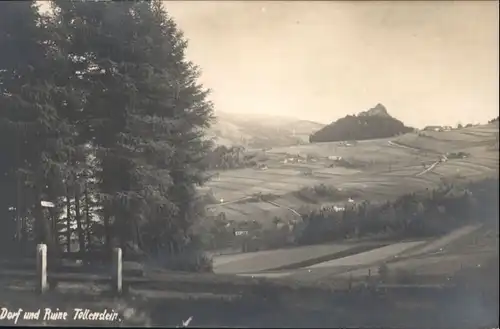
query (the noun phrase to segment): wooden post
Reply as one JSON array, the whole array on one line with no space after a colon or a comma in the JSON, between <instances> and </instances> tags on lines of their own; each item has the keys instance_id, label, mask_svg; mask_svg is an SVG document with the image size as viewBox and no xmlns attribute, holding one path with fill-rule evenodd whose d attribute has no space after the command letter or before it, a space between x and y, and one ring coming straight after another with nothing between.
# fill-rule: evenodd
<instances>
[{"instance_id":1,"label":"wooden post","mask_svg":"<svg viewBox=\"0 0 500 329\"><path fill-rule=\"evenodd\" d=\"M37 261L37 292L41 294L45 293L48 289L47 280L47 244L38 244L37 247L36 259Z\"/></svg>"},{"instance_id":2,"label":"wooden post","mask_svg":"<svg viewBox=\"0 0 500 329\"><path fill-rule=\"evenodd\" d=\"M116 248L113 250L112 261L112 284L113 292L117 294L121 294L122 292L122 249L120 248Z\"/></svg>"}]
</instances>

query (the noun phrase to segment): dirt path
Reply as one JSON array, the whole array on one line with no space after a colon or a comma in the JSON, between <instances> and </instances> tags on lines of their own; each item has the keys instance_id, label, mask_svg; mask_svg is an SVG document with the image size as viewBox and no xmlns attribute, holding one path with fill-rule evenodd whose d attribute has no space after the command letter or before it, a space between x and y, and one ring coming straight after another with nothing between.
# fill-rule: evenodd
<instances>
[{"instance_id":1,"label":"dirt path","mask_svg":"<svg viewBox=\"0 0 500 329\"><path fill-rule=\"evenodd\" d=\"M430 166L424 170L420 172L415 175L416 176L418 177L423 175L426 174L426 173L431 171L442 162L438 161L437 161L435 162Z\"/></svg>"},{"instance_id":2,"label":"dirt path","mask_svg":"<svg viewBox=\"0 0 500 329\"><path fill-rule=\"evenodd\" d=\"M388 145L397 147L407 149L416 151L420 151L420 149L418 148L408 146L400 144L396 142L392 141L388 141Z\"/></svg>"}]
</instances>

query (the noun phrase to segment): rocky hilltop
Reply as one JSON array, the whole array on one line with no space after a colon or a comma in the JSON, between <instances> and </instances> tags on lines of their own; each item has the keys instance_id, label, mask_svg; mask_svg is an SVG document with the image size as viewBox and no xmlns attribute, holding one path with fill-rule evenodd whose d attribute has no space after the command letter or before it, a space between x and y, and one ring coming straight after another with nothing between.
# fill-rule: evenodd
<instances>
[{"instance_id":1,"label":"rocky hilltop","mask_svg":"<svg viewBox=\"0 0 500 329\"><path fill-rule=\"evenodd\" d=\"M374 116L387 117L391 117L388 112L384 105L383 105L379 103L376 106L366 111L363 111L358 114L358 116L362 117L363 116Z\"/></svg>"},{"instance_id":2,"label":"rocky hilltop","mask_svg":"<svg viewBox=\"0 0 500 329\"><path fill-rule=\"evenodd\" d=\"M309 139L311 143L320 142L328 142L352 140L363 140L392 137L396 135L413 131L413 128L405 126L404 123L396 119L390 115L384 105L379 103L374 107L368 110L360 112L358 115L350 115L333 122L310 135Z\"/></svg>"}]
</instances>

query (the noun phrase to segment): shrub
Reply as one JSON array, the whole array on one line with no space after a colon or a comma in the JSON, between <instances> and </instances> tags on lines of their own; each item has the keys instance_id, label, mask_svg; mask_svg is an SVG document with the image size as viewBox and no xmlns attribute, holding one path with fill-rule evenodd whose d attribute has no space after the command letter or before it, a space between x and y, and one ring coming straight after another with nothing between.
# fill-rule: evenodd
<instances>
[{"instance_id":1,"label":"shrub","mask_svg":"<svg viewBox=\"0 0 500 329\"><path fill-rule=\"evenodd\" d=\"M445 156L449 159L459 159L466 158L470 156L470 154L465 152L459 151L461 152L455 152L449 153Z\"/></svg>"},{"instance_id":2,"label":"shrub","mask_svg":"<svg viewBox=\"0 0 500 329\"><path fill-rule=\"evenodd\" d=\"M339 158L329 165L330 168L337 167L341 167L349 169L359 169L366 168L366 163L352 159Z\"/></svg>"},{"instance_id":3,"label":"shrub","mask_svg":"<svg viewBox=\"0 0 500 329\"><path fill-rule=\"evenodd\" d=\"M213 272L213 262L212 257L205 253L202 249L201 239L194 238L188 246L182 251L175 253L171 253L164 249L159 252L156 256L149 259L150 262L165 269L176 271L191 272Z\"/></svg>"},{"instance_id":4,"label":"shrub","mask_svg":"<svg viewBox=\"0 0 500 329\"><path fill-rule=\"evenodd\" d=\"M212 258L203 252L198 251L196 252L183 252L178 254L165 256L162 260L162 267L166 269L177 271L190 272L213 272L213 262Z\"/></svg>"},{"instance_id":5,"label":"shrub","mask_svg":"<svg viewBox=\"0 0 500 329\"><path fill-rule=\"evenodd\" d=\"M497 117L490 120L487 122L490 124L494 123L499 122L499 118L497 115Z\"/></svg>"},{"instance_id":6,"label":"shrub","mask_svg":"<svg viewBox=\"0 0 500 329\"><path fill-rule=\"evenodd\" d=\"M216 147L207 154L204 160L205 164L208 169L215 170L215 169L220 170L234 169L250 167L257 165L257 161L264 161L266 158L265 153L263 158L261 154L245 154L245 151L243 147L227 147L222 145Z\"/></svg>"},{"instance_id":7,"label":"shrub","mask_svg":"<svg viewBox=\"0 0 500 329\"><path fill-rule=\"evenodd\" d=\"M305 187L298 191L294 192L295 196L304 201L310 203L317 203L320 201L344 201L351 197L355 197L356 193L349 192L349 193L333 187L328 186L324 184L320 184L312 187Z\"/></svg>"},{"instance_id":8,"label":"shrub","mask_svg":"<svg viewBox=\"0 0 500 329\"><path fill-rule=\"evenodd\" d=\"M279 198L279 196L274 194L268 193L263 194L265 193L257 192L259 193L255 193L248 198L246 198L236 202L235 203L241 204L245 203L258 202L262 202L262 201L266 202L275 200Z\"/></svg>"},{"instance_id":9,"label":"shrub","mask_svg":"<svg viewBox=\"0 0 500 329\"><path fill-rule=\"evenodd\" d=\"M386 263L384 263L380 265L378 269L378 274L382 282L386 282L388 278L389 273L389 269Z\"/></svg>"},{"instance_id":10,"label":"shrub","mask_svg":"<svg viewBox=\"0 0 500 329\"><path fill-rule=\"evenodd\" d=\"M210 191L206 193L202 195L201 194L200 201L201 202L206 205L211 204L216 204L220 203L220 200L217 199L213 193L213 191Z\"/></svg>"}]
</instances>

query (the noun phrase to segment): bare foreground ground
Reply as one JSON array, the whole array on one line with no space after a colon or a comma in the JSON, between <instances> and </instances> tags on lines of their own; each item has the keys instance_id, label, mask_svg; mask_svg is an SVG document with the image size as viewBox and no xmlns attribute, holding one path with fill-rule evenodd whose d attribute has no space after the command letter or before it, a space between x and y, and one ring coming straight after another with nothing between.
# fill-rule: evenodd
<instances>
[{"instance_id":1,"label":"bare foreground ground","mask_svg":"<svg viewBox=\"0 0 500 329\"><path fill-rule=\"evenodd\" d=\"M144 277L126 277L128 293L121 298L113 298L108 291L107 279L77 275L65 275L55 290L42 297L33 292L34 282L32 274L23 276L3 272L0 293L1 307L31 311L48 307L67 311L71 317L74 308L119 312L121 321L108 322L104 321L22 321L17 324L128 326L175 326L192 316L192 326L269 327L389 327L408 328L498 328L498 294L492 293L498 290L498 228L487 226L476 227L468 226L431 241L403 242L377 248L288 272L293 274L279 278L244 277L224 274L180 274L146 268ZM382 283L378 264L382 262L388 264L388 277ZM7 320L1 320L0 324L13 324ZM346 251L339 247L338 253Z\"/></svg>"}]
</instances>

